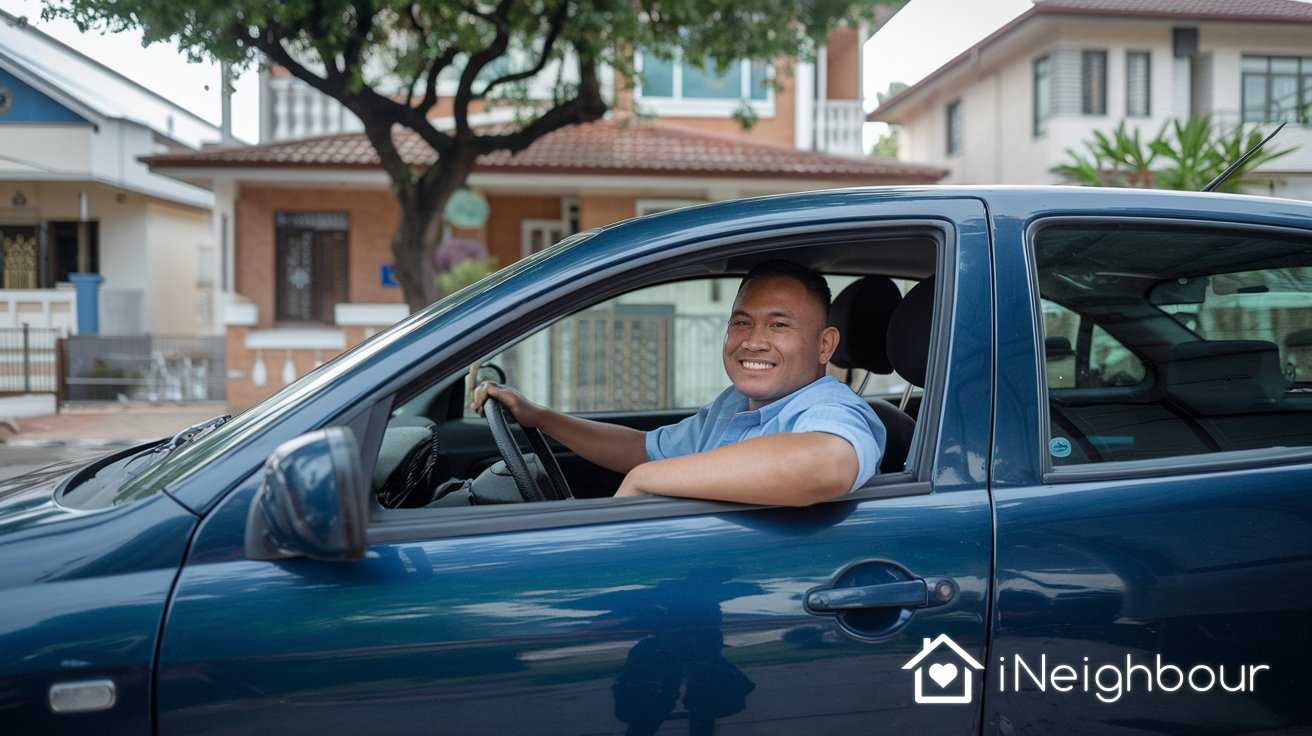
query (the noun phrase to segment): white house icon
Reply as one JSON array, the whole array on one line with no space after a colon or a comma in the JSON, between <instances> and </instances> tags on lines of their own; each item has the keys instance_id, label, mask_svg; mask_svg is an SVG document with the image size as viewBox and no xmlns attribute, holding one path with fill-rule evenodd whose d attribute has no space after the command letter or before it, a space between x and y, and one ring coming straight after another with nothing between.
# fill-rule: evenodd
<instances>
[{"instance_id":1,"label":"white house icon","mask_svg":"<svg viewBox=\"0 0 1312 736\"><path fill-rule=\"evenodd\" d=\"M915 693L915 702L927 704L952 703L969 703L972 695L972 670L982 670L983 666L955 643L944 633L933 640L924 638L922 651L905 664L902 669L916 668ZM923 685L924 667L918 666L920 661L942 644L946 644L968 667L961 670L964 674L962 695L923 695ZM928 667L930 677L943 689L957 678L959 668L953 663L938 663Z\"/></svg>"}]
</instances>

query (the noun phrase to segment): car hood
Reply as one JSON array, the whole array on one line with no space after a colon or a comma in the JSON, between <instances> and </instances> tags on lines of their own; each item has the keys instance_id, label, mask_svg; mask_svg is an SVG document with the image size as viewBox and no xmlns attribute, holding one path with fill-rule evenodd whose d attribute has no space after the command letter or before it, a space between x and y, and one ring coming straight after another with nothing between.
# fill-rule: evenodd
<instances>
[{"instance_id":1,"label":"car hood","mask_svg":"<svg viewBox=\"0 0 1312 736\"><path fill-rule=\"evenodd\" d=\"M88 463L87 459L70 459L12 478L0 481L0 535L28 528L77 513L54 502L54 493L64 479Z\"/></svg>"}]
</instances>

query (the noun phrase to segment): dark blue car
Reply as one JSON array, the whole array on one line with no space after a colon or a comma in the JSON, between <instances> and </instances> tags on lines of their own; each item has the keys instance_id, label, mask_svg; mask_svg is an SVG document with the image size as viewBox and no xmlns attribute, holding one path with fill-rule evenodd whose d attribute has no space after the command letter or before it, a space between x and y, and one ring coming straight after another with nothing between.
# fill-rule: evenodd
<instances>
[{"instance_id":1,"label":"dark blue car","mask_svg":"<svg viewBox=\"0 0 1312 736\"><path fill-rule=\"evenodd\" d=\"M1269 733L1312 732L1312 204L1268 199L1105 189L933 189L836 191L699 206L582 233L412 316L233 419L81 465L59 466L0 486L0 733L865 733ZM656 498L613 500L619 478L556 447L519 448L509 428L467 413L466 374L504 377L531 397L560 409L645 430L682 419L726 385L717 355L738 277L758 261L782 257L810 265L830 277L844 342L833 371L869 400L890 432L881 474L849 496L801 509Z\"/></svg>"}]
</instances>

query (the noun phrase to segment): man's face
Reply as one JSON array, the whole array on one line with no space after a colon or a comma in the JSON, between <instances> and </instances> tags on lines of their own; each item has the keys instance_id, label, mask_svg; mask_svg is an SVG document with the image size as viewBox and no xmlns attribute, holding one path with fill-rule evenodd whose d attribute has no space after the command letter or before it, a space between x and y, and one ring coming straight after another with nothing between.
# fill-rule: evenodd
<instances>
[{"instance_id":1,"label":"man's face","mask_svg":"<svg viewBox=\"0 0 1312 736\"><path fill-rule=\"evenodd\" d=\"M821 377L838 340L837 330L825 325L826 315L815 298L808 294L802 283L790 278L756 278L743 288L735 301L726 333L723 355L725 368L736 389L749 399L749 410L755 410L789 394Z\"/></svg>"}]
</instances>

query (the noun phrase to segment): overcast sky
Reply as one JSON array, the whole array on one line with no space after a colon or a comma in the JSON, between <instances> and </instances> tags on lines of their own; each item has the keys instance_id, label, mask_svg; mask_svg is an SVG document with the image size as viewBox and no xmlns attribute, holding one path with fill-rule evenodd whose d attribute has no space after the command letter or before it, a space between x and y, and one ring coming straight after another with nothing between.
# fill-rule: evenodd
<instances>
[{"instance_id":1,"label":"overcast sky","mask_svg":"<svg viewBox=\"0 0 1312 736\"><path fill-rule=\"evenodd\" d=\"M1031 0L911 0L867 45L865 83L868 110L874 106L875 95L894 81L914 83L1028 8ZM215 65L188 63L174 47L161 43L142 49L139 35L129 33L113 35L94 33L82 34L69 22L45 22L40 19L41 3L36 0L0 0L0 9L16 16L27 16L36 27L217 125L220 119L219 72ZM253 142L258 136L258 87L253 73L239 81L234 104L234 129L237 136ZM870 135L877 135L878 126L871 125Z\"/></svg>"}]
</instances>

